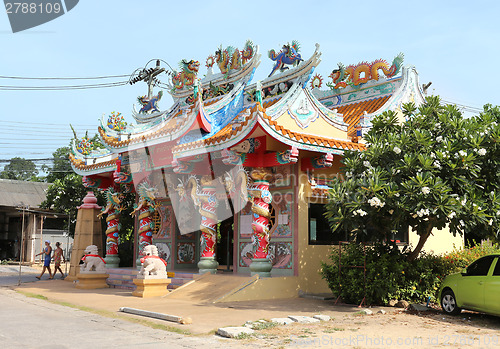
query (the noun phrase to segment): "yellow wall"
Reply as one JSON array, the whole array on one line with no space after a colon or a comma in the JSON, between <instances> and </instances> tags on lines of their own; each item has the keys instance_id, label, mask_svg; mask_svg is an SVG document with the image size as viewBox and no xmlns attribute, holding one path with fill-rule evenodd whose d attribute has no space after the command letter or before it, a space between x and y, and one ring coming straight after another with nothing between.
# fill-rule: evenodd
<instances>
[{"instance_id":1,"label":"yellow wall","mask_svg":"<svg viewBox=\"0 0 500 349\"><path fill-rule=\"evenodd\" d=\"M243 287L232 291L218 299L214 303L224 302L245 301L253 300L272 299L295 298L298 296L298 277L286 277L259 278Z\"/></svg>"},{"instance_id":2,"label":"yellow wall","mask_svg":"<svg viewBox=\"0 0 500 349\"><path fill-rule=\"evenodd\" d=\"M299 172L298 218L298 289L308 293L318 293L331 292L328 287L326 282L319 273L321 269L321 261L327 261L332 249L332 245L309 245L309 238L308 234L309 230L308 209L308 205L310 193L310 187L306 173ZM338 172L338 167L341 163L337 162L327 171L318 171L319 174L321 172L333 174Z\"/></svg>"},{"instance_id":3,"label":"yellow wall","mask_svg":"<svg viewBox=\"0 0 500 349\"><path fill-rule=\"evenodd\" d=\"M449 232L449 227L444 227L446 228L440 230L436 229L433 230L431 235L426 242L424 246L423 251L430 253L437 254L441 254L452 251L454 247L459 248L464 247L464 238L458 234L455 236ZM419 240L419 236L415 232L410 229L409 236L409 243L414 247L416 246Z\"/></svg>"}]
</instances>

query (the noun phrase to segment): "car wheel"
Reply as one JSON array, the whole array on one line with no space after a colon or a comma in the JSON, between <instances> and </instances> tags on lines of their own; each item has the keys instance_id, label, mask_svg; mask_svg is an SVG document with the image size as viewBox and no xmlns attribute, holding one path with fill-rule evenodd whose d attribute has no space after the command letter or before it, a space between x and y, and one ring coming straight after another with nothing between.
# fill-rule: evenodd
<instances>
[{"instance_id":1,"label":"car wheel","mask_svg":"<svg viewBox=\"0 0 500 349\"><path fill-rule=\"evenodd\" d=\"M450 315L456 315L460 313L462 309L458 307L454 293L450 290L444 290L442 294L441 301L441 305L444 312Z\"/></svg>"}]
</instances>

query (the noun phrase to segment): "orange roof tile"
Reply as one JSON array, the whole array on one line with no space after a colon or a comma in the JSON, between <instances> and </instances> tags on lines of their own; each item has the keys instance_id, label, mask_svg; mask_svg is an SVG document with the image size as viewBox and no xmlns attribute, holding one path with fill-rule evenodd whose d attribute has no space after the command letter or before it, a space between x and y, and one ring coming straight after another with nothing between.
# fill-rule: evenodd
<instances>
[{"instance_id":1,"label":"orange roof tile","mask_svg":"<svg viewBox=\"0 0 500 349\"><path fill-rule=\"evenodd\" d=\"M172 117L162 128L145 136L138 137L124 140L120 140L116 137L110 136L106 134L105 130L100 127L99 126L98 131L101 137L106 144L112 147L120 147L144 141L147 139L152 139L157 138L170 133L174 132L184 125L188 118L183 118L178 124L176 116L182 115L180 111Z\"/></svg>"},{"instance_id":2,"label":"orange roof tile","mask_svg":"<svg viewBox=\"0 0 500 349\"><path fill-rule=\"evenodd\" d=\"M188 143L178 145L173 148L173 152L179 152L184 150L197 148L202 147L205 145L217 144L230 139L241 131L243 127L247 125L249 121L252 117L253 113L258 110L258 103L257 103L250 108L250 113L246 116L245 120L236 127L235 128L233 124L229 124L222 129L214 135L209 138L203 139ZM243 111L247 110L249 108L245 108Z\"/></svg>"},{"instance_id":3,"label":"orange roof tile","mask_svg":"<svg viewBox=\"0 0 500 349\"><path fill-rule=\"evenodd\" d=\"M88 171L105 167L116 165L116 161L115 159L99 163L88 165L87 166L83 160L77 159L74 155L70 153L69 158L74 167L79 170L86 170Z\"/></svg>"},{"instance_id":4,"label":"orange roof tile","mask_svg":"<svg viewBox=\"0 0 500 349\"><path fill-rule=\"evenodd\" d=\"M337 109L337 113L343 114L343 121L348 124L348 134L349 136L356 132L356 127L359 123L361 117L365 111L369 114L376 112L379 109L387 102L390 96L381 97L341 106L337 108L333 107L330 109Z\"/></svg>"}]
</instances>

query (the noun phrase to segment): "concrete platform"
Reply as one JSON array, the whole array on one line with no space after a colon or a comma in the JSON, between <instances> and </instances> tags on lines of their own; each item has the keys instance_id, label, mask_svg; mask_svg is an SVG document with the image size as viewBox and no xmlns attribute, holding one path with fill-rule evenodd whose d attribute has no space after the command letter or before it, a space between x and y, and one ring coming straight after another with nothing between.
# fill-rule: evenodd
<instances>
[{"instance_id":1,"label":"concrete platform","mask_svg":"<svg viewBox=\"0 0 500 349\"><path fill-rule=\"evenodd\" d=\"M151 297L159 297L167 295L169 291L167 289L168 284L170 284L171 279L133 279L134 284L138 287L132 293L133 296L146 298Z\"/></svg>"},{"instance_id":2,"label":"concrete platform","mask_svg":"<svg viewBox=\"0 0 500 349\"><path fill-rule=\"evenodd\" d=\"M250 320L281 318L287 317L291 314L297 315L310 316L321 313L334 317L340 317L360 310L355 306L334 305L334 300L323 301L311 299L295 298L267 300L255 300L243 302L214 303L207 301L208 297L193 291L189 298L179 297L180 298L171 297L177 290L162 298L141 298L132 296L130 290L111 288L104 289L86 290L75 289L72 282L68 282L61 280L49 280L25 284L14 288L20 291L45 296L50 300L72 304L112 313L118 315L120 307L128 307L164 313L192 319L193 323L189 325L171 323L167 324L194 333L207 333L222 327L241 326ZM119 317L128 316L142 318L135 315L123 314ZM161 320L151 319L151 321L166 324ZM226 276L230 279L234 276ZM213 294L218 293L215 289Z\"/></svg>"}]
</instances>

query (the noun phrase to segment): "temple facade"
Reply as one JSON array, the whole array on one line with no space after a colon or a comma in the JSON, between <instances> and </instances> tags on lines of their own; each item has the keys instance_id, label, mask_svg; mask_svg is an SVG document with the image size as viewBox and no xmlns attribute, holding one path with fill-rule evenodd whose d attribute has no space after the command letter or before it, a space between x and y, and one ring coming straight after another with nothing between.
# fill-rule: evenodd
<instances>
[{"instance_id":1,"label":"temple facade","mask_svg":"<svg viewBox=\"0 0 500 349\"><path fill-rule=\"evenodd\" d=\"M74 171L83 176L84 186L105 190L108 200L105 215L107 222L106 259L110 265L118 266L118 234L121 210L120 195L124 192L136 192L136 259L140 258L145 246L154 243L172 271L186 270L215 273L218 269L244 275L270 276L292 292L321 292L329 290L319 274L320 263L328 258L332 245L349 238L333 234L323 214L330 180L341 175L341 162L345 151L364 151L363 136L370 128L373 117L387 110L399 111L405 102L423 103L424 99L415 67L403 65L403 54L397 55L391 63L381 59L347 66L339 64L326 79L314 72L322 59L318 43L311 57L301 57L299 43L285 44L279 52L272 50L267 53L274 66L268 77L259 81L252 80L262 58L258 47L248 40L241 50L232 47L220 48L206 59L207 74L199 78L200 62L193 60L180 61L180 71L167 71L159 66L139 71L130 82L147 81L149 94L138 98L140 109L133 108L134 124L127 123L119 112L103 117L97 131L106 149L94 149L88 138L75 139L70 157ZM162 88L172 96L174 102L169 109L161 109ZM393 238L407 244L411 238L408 232L402 232ZM164 73L168 73L168 84L159 82Z\"/></svg>"}]
</instances>

